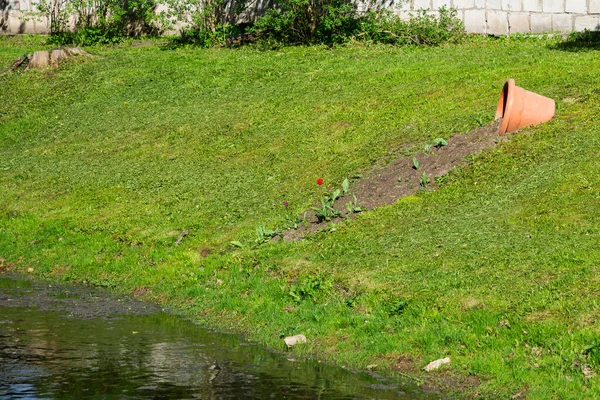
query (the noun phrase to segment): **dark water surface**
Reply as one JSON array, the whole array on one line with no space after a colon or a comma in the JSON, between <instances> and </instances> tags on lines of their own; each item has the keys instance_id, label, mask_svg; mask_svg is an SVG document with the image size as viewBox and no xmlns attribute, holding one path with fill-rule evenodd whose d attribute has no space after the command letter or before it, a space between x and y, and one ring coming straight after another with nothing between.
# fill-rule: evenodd
<instances>
[{"instance_id":1,"label":"dark water surface","mask_svg":"<svg viewBox=\"0 0 600 400\"><path fill-rule=\"evenodd\" d=\"M437 395L421 393L405 383L325 365L312 360L302 361L289 360L285 355L270 352L237 336L209 331L176 316L162 312L154 306L93 289L70 286L59 286L0 275L0 399L82 399L95 398L118 399L228 399L232 398L249 399L285 398L290 399L410 399L441 398Z\"/></svg>"}]
</instances>

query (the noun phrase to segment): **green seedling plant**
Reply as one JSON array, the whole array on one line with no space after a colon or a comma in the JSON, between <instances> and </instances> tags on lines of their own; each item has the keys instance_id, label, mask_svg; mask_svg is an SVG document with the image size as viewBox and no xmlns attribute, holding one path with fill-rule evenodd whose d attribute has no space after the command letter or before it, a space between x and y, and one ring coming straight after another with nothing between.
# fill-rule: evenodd
<instances>
[{"instance_id":1,"label":"green seedling plant","mask_svg":"<svg viewBox=\"0 0 600 400\"><path fill-rule=\"evenodd\" d=\"M429 152L430 151L432 147L434 147L438 149L444 146L447 146L448 144L446 140L442 138L436 138L433 142L432 144L426 144L424 148L425 152Z\"/></svg>"},{"instance_id":2,"label":"green seedling plant","mask_svg":"<svg viewBox=\"0 0 600 400\"><path fill-rule=\"evenodd\" d=\"M442 138L436 138L433 143L433 147L440 148L448 145L447 141Z\"/></svg>"},{"instance_id":3,"label":"green seedling plant","mask_svg":"<svg viewBox=\"0 0 600 400\"><path fill-rule=\"evenodd\" d=\"M333 284L331 279L320 276L310 276L298 284L291 285L288 294L296 303L300 303L307 299L313 300L315 303L320 294L328 291L332 288Z\"/></svg>"},{"instance_id":4,"label":"green seedling plant","mask_svg":"<svg viewBox=\"0 0 600 400\"><path fill-rule=\"evenodd\" d=\"M365 211L366 211L366 208L358 205L357 203L357 199L355 195L353 195L353 201L347 202L346 204L346 208L349 214L358 213Z\"/></svg>"},{"instance_id":5,"label":"green seedling plant","mask_svg":"<svg viewBox=\"0 0 600 400\"><path fill-rule=\"evenodd\" d=\"M348 178L347 178L342 182L342 186L343 194L341 195L345 196L348 193L350 184Z\"/></svg>"},{"instance_id":6,"label":"green seedling plant","mask_svg":"<svg viewBox=\"0 0 600 400\"><path fill-rule=\"evenodd\" d=\"M256 230L256 234L257 236L255 241L257 245L260 245L265 243L269 241L273 238L282 234L279 231L267 229L263 224L259 224Z\"/></svg>"},{"instance_id":7,"label":"green seedling plant","mask_svg":"<svg viewBox=\"0 0 600 400\"><path fill-rule=\"evenodd\" d=\"M419 167L419 163L416 157L413 157L413 168L416 170L418 170Z\"/></svg>"},{"instance_id":8,"label":"green seedling plant","mask_svg":"<svg viewBox=\"0 0 600 400\"><path fill-rule=\"evenodd\" d=\"M286 217L286 229L298 229L306 220L306 213L307 215L306 211L303 215L291 216Z\"/></svg>"},{"instance_id":9,"label":"green seedling plant","mask_svg":"<svg viewBox=\"0 0 600 400\"><path fill-rule=\"evenodd\" d=\"M313 207L312 209L316 211L316 216L319 222L330 221L334 218L340 216L340 212L333 207L333 203L339 198L340 191L336 190L331 196L322 196L320 199L321 207Z\"/></svg>"},{"instance_id":10,"label":"green seedling plant","mask_svg":"<svg viewBox=\"0 0 600 400\"><path fill-rule=\"evenodd\" d=\"M420 180L420 186L424 188L428 187L427 186L431 181L430 179L424 171Z\"/></svg>"},{"instance_id":11,"label":"green seedling plant","mask_svg":"<svg viewBox=\"0 0 600 400\"><path fill-rule=\"evenodd\" d=\"M306 221L306 212L302 215L293 215L289 208L289 202L285 201L283 204L286 212L284 229L297 229L302 223Z\"/></svg>"},{"instance_id":12,"label":"green seedling plant","mask_svg":"<svg viewBox=\"0 0 600 400\"><path fill-rule=\"evenodd\" d=\"M384 302L384 308L386 312L390 317L394 317L401 316L404 312L408 305L408 300L401 298L393 298L395 299L390 299Z\"/></svg>"}]
</instances>

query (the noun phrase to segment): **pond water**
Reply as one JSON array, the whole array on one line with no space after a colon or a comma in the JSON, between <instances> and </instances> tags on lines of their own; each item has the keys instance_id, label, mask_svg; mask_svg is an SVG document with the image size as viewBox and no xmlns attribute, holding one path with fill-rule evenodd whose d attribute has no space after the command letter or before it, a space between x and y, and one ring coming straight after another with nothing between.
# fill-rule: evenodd
<instances>
[{"instance_id":1,"label":"pond water","mask_svg":"<svg viewBox=\"0 0 600 400\"><path fill-rule=\"evenodd\" d=\"M425 394L406 383L326 365L313 360L290 360L286 355L270 352L235 335L210 331L174 315L162 312L154 306L94 289L71 286L59 286L0 275L0 398L15 399L101 398L112 399L230 399L265 399L272 398L305 399L419 399L440 398L439 394Z\"/></svg>"}]
</instances>

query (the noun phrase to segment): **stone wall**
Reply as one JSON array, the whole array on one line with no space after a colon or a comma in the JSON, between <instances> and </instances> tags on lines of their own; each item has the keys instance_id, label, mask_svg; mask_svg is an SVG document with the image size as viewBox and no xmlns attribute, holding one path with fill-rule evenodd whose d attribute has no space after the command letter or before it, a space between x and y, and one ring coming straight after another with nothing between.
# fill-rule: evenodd
<instances>
[{"instance_id":1,"label":"stone wall","mask_svg":"<svg viewBox=\"0 0 600 400\"><path fill-rule=\"evenodd\" d=\"M43 33L48 33L49 29L49 23L46 18L42 18L40 21L30 18L26 20L24 14L35 9L32 4L32 0L0 0L0 34Z\"/></svg>"},{"instance_id":2,"label":"stone wall","mask_svg":"<svg viewBox=\"0 0 600 400\"><path fill-rule=\"evenodd\" d=\"M456 8L458 12L458 17L463 20L467 32L494 35L502 35L514 33L534 33L534 34L555 32L566 33L587 29L592 30L600 30L600 0L408 0L396 8L396 12L406 19L410 13L420 9L429 9L434 11L443 6Z\"/></svg>"},{"instance_id":3,"label":"stone wall","mask_svg":"<svg viewBox=\"0 0 600 400\"><path fill-rule=\"evenodd\" d=\"M434 12L443 6L457 8L459 17L464 21L467 32L495 35L501 35L513 33L549 33L554 32L567 33L586 29L593 30L600 30L600 0L405 0L397 6L383 5L392 8L403 18L408 18L410 14L422 9L428 9ZM35 20L23 21L23 12L32 11L32 0L0 0L0 33L10 34L27 33L47 33L49 29L48 21L44 19L40 21Z\"/></svg>"}]
</instances>

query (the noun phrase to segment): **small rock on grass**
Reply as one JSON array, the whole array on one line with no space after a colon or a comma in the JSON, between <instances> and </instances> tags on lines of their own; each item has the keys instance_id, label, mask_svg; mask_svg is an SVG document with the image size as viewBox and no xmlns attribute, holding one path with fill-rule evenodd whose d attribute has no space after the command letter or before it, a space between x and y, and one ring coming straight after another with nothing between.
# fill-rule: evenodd
<instances>
[{"instance_id":1,"label":"small rock on grass","mask_svg":"<svg viewBox=\"0 0 600 400\"><path fill-rule=\"evenodd\" d=\"M446 364L450 364L450 358L446 357L447 358L440 359L433 361L426 365L423 369L428 372L435 370L439 368L443 365Z\"/></svg>"},{"instance_id":2,"label":"small rock on grass","mask_svg":"<svg viewBox=\"0 0 600 400\"><path fill-rule=\"evenodd\" d=\"M585 378L589 379L595 376L595 375L591 367L587 364L583 364L582 366L581 364L581 370Z\"/></svg>"},{"instance_id":3,"label":"small rock on grass","mask_svg":"<svg viewBox=\"0 0 600 400\"><path fill-rule=\"evenodd\" d=\"M306 336L302 334L286 337L285 336L284 341L288 348L298 344L304 343L308 342Z\"/></svg>"}]
</instances>

